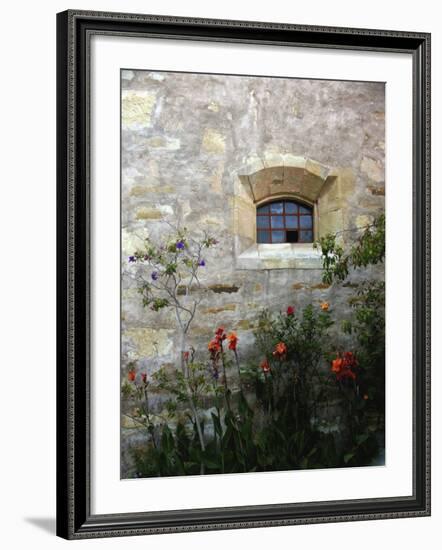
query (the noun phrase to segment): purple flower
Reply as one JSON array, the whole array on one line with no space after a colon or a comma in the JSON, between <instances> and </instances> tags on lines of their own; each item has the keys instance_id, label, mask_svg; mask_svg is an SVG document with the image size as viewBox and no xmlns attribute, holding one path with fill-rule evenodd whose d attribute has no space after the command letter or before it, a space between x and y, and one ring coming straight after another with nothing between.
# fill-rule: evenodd
<instances>
[{"instance_id":1,"label":"purple flower","mask_svg":"<svg viewBox=\"0 0 442 550\"><path fill-rule=\"evenodd\" d=\"M136 262L136 260L135 256L129 256L128 260L130 264L131 263Z\"/></svg>"},{"instance_id":2,"label":"purple flower","mask_svg":"<svg viewBox=\"0 0 442 550\"><path fill-rule=\"evenodd\" d=\"M205 262L205 261L206 260L202 259L198 262L198 266L203 267L206 265Z\"/></svg>"},{"instance_id":3,"label":"purple flower","mask_svg":"<svg viewBox=\"0 0 442 550\"><path fill-rule=\"evenodd\" d=\"M181 250L184 249L185 245L184 241L181 240L176 243L176 248Z\"/></svg>"},{"instance_id":4,"label":"purple flower","mask_svg":"<svg viewBox=\"0 0 442 550\"><path fill-rule=\"evenodd\" d=\"M158 278L158 272L155 271L151 273L151 276L152 280L156 281Z\"/></svg>"}]
</instances>

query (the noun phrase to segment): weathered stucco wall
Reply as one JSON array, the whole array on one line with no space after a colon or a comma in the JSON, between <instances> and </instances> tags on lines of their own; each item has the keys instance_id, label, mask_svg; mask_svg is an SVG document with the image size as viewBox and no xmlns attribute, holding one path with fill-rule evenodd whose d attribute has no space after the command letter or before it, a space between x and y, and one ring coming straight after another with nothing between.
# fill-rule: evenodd
<instances>
[{"instance_id":1,"label":"weathered stucco wall","mask_svg":"<svg viewBox=\"0 0 442 550\"><path fill-rule=\"evenodd\" d=\"M214 253L208 253L202 282L211 288L200 304L190 336L190 343L203 352L217 325L238 331L240 354L253 344L252 330L258 313L263 307L285 310L288 304L301 308L309 302L318 303L325 300L345 318L347 309L346 301L352 288L329 288L321 283L321 269L260 269L251 271L237 268L237 256L244 246L238 248L238 224L235 220L235 208L245 191L239 175L250 174L260 168L279 168L290 160L303 158L331 174L318 199L323 216L318 221L320 231L350 229L365 225L384 205L384 85L380 83L349 82L137 71L125 70L122 75L122 368L125 374L128 360L136 360L149 374L164 364L176 362L178 347L174 315L166 309L158 313L143 308L133 281L126 275L128 268L127 259L148 235L155 239L168 231L167 223L184 226L190 230L206 228L220 241ZM239 215L243 224L247 214Z\"/></svg>"}]
</instances>

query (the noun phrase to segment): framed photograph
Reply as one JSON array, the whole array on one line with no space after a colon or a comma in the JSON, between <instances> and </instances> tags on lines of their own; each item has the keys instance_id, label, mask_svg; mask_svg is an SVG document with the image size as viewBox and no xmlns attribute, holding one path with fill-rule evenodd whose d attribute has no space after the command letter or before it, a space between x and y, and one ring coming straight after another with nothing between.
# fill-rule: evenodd
<instances>
[{"instance_id":1,"label":"framed photograph","mask_svg":"<svg viewBox=\"0 0 442 550\"><path fill-rule=\"evenodd\" d=\"M428 33L322 27L68 10L57 15L58 218L57 535L69 539L422 516L430 515L430 37Z\"/></svg>"}]
</instances>

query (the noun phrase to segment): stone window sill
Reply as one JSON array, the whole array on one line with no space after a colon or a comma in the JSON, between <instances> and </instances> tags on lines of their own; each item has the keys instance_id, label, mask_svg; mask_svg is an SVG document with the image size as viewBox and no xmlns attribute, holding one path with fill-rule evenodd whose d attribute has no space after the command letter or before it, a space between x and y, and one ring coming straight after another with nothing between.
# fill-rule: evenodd
<instances>
[{"instance_id":1,"label":"stone window sill","mask_svg":"<svg viewBox=\"0 0 442 550\"><path fill-rule=\"evenodd\" d=\"M246 250L237 257L236 269L253 270L288 269L322 269L322 260L320 250L314 249L311 243L283 243L279 244L255 244Z\"/></svg>"}]
</instances>

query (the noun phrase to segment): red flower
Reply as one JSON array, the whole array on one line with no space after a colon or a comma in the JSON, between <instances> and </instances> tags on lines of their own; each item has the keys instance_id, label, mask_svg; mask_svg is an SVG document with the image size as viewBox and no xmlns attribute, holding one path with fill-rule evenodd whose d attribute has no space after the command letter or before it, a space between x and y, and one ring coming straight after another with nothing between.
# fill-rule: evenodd
<instances>
[{"instance_id":1,"label":"red flower","mask_svg":"<svg viewBox=\"0 0 442 550\"><path fill-rule=\"evenodd\" d=\"M344 355L344 366L349 367L356 367L357 365L357 361L353 353L351 352L345 352Z\"/></svg>"},{"instance_id":2,"label":"red flower","mask_svg":"<svg viewBox=\"0 0 442 550\"><path fill-rule=\"evenodd\" d=\"M332 366L331 371L336 375L336 379L339 381L346 379L356 380L356 374L353 369L357 367L357 360L352 352L345 352L342 357L340 356L336 357L332 362Z\"/></svg>"},{"instance_id":3,"label":"red flower","mask_svg":"<svg viewBox=\"0 0 442 550\"><path fill-rule=\"evenodd\" d=\"M269 363L267 359L265 359L261 362L260 367L265 375L269 373L271 369Z\"/></svg>"},{"instance_id":4,"label":"red flower","mask_svg":"<svg viewBox=\"0 0 442 550\"><path fill-rule=\"evenodd\" d=\"M293 316L295 312L295 308L293 306L289 306L287 309L287 316Z\"/></svg>"},{"instance_id":5,"label":"red flower","mask_svg":"<svg viewBox=\"0 0 442 550\"><path fill-rule=\"evenodd\" d=\"M237 344L238 340L238 338L235 332L231 332L227 337L228 341L229 341L228 348L231 350L236 351Z\"/></svg>"},{"instance_id":6,"label":"red flower","mask_svg":"<svg viewBox=\"0 0 442 550\"><path fill-rule=\"evenodd\" d=\"M184 353L183 351L183 358L186 363L189 359L189 351L185 351Z\"/></svg>"},{"instance_id":7,"label":"red flower","mask_svg":"<svg viewBox=\"0 0 442 550\"><path fill-rule=\"evenodd\" d=\"M215 334L215 338L219 341L225 340L227 337L224 331L224 327L220 327L216 330Z\"/></svg>"},{"instance_id":8,"label":"red flower","mask_svg":"<svg viewBox=\"0 0 442 550\"><path fill-rule=\"evenodd\" d=\"M142 381L145 385L147 382L147 373L143 373L141 375Z\"/></svg>"},{"instance_id":9,"label":"red flower","mask_svg":"<svg viewBox=\"0 0 442 550\"><path fill-rule=\"evenodd\" d=\"M135 381L136 375L136 371L134 370L130 370L128 373L128 380L131 382Z\"/></svg>"},{"instance_id":10,"label":"red flower","mask_svg":"<svg viewBox=\"0 0 442 550\"><path fill-rule=\"evenodd\" d=\"M275 350L273 352L273 356L277 358L282 360L286 356L287 352L287 347L285 343L284 342L280 342L275 346Z\"/></svg>"}]
</instances>

